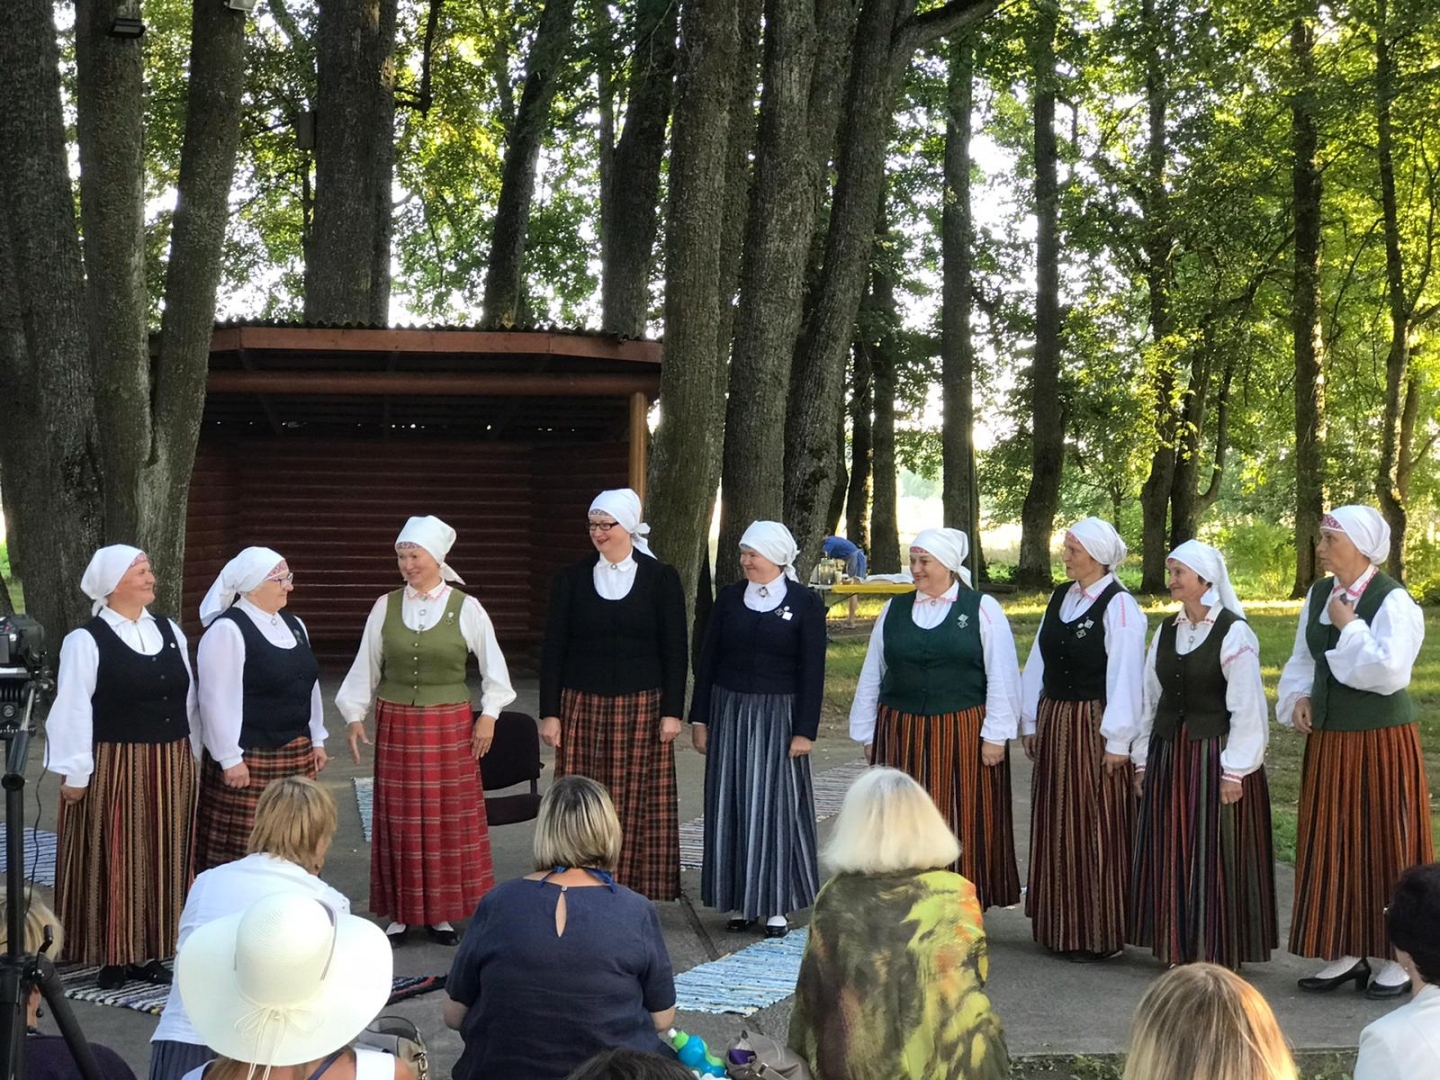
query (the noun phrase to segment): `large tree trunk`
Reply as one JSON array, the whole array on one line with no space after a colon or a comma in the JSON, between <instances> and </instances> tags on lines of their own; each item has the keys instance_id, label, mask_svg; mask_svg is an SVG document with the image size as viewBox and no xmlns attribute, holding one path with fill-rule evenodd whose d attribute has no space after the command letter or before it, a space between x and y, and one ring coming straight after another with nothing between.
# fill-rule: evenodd
<instances>
[{"instance_id":1,"label":"large tree trunk","mask_svg":"<svg viewBox=\"0 0 1440 1080\"><path fill-rule=\"evenodd\" d=\"M847 105L837 164L838 178L831 210L820 284L797 357L786 424L785 516L801 549L801 572L805 574L818 556L836 476L837 454L832 433L843 408L843 369L863 291L884 178L885 158L896 91L916 49L939 37L973 23L993 8L995 0L956 0L916 17L914 0L863 0L857 22L847 92Z\"/></svg>"},{"instance_id":2,"label":"large tree trunk","mask_svg":"<svg viewBox=\"0 0 1440 1080\"><path fill-rule=\"evenodd\" d=\"M872 487L873 421L873 374L871 370L869 351L858 340L852 352L852 378L850 404L850 462L846 508L846 538L869 553Z\"/></svg>"},{"instance_id":3,"label":"large tree trunk","mask_svg":"<svg viewBox=\"0 0 1440 1080\"><path fill-rule=\"evenodd\" d=\"M967 532L974 548L978 548L977 524L973 509L974 353L971 326L973 263L972 258L971 157L974 59L974 43L970 33L955 35L948 44L947 108L942 213L942 306L941 310L943 518L946 525Z\"/></svg>"},{"instance_id":4,"label":"large tree trunk","mask_svg":"<svg viewBox=\"0 0 1440 1080\"><path fill-rule=\"evenodd\" d=\"M1058 153L1054 128L1055 98L1055 36L1059 25L1057 0L1041 0L1037 6L1035 36L1031 49L1033 90L1032 103L1035 212L1037 217L1035 346L1030 381L1032 467L1029 486L1022 510L1022 530L1016 581L1023 590L1048 590L1052 587L1051 542L1063 468L1065 427L1060 390L1061 335L1059 290Z\"/></svg>"},{"instance_id":5,"label":"large tree trunk","mask_svg":"<svg viewBox=\"0 0 1440 1080\"><path fill-rule=\"evenodd\" d=\"M873 376L874 398L873 447L873 500L871 522L870 566L878 573L897 573L901 567L898 515L897 468L895 450L896 343L895 336L898 320L893 283L883 267L877 266L872 273L871 291L865 302L869 314L862 321L861 343L862 349L868 352Z\"/></svg>"},{"instance_id":6,"label":"large tree trunk","mask_svg":"<svg viewBox=\"0 0 1440 1080\"><path fill-rule=\"evenodd\" d=\"M384 325L388 319L389 277L389 230L393 160L394 70L396 0L323 0L318 4L315 177L316 188L313 221L306 249L305 286L305 318L312 321Z\"/></svg>"},{"instance_id":7,"label":"large tree trunk","mask_svg":"<svg viewBox=\"0 0 1440 1080\"><path fill-rule=\"evenodd\" d=\"M599 151L605 160L605 176L600 209L600 236L602 275L602 328L629 337L644 336L649 314L649 288L658 224L660 171L672 101L676 53L678 5L671 0L640 0L636 15L624 126L617 144L604 143Z\"/></svg>"},{"instance_id":8,"label":"large tree trunk","mask_svg":"<svg viewBox=\"0 0 1440 1080\"><path fill-rule=\"evenodd\" d=\"M1185 391L1177 433L1177 443L1170 496L1170 529L1168 543L1171 550L1195 536L1197 523L1196 486L1199 470L1202 440L1208 409L1210 371L1213 355L1207 346L1191 358L1189 383Z\"/></svg>"},{"instance_id":9,"label":"large tree trunk","mask_svg":"<svg viewBox=\"0 0 1440 1080\"><path fill-rule=\"evenodd\" d=\"M1320 318L1322 203L1316 75L1314 59L1316 8L1313 4L1292 25L1291 46L1296 86L1291 103L1292 127L1292 173L1294 236L1294 269L1291 320L1295 374L1296 499L1295 512L1296 572L1291 596L1301 598L1319 575L1316 552L1324 498L1325 463L1324 458L1325 418L1322 327Z\"/></svg>"}]
</instances>

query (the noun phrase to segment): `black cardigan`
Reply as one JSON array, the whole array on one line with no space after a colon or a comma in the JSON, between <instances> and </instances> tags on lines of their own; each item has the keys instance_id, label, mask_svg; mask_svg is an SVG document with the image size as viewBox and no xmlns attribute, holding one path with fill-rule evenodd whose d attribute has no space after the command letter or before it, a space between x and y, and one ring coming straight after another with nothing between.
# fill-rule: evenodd
<instances>
[{"instance_id":1,"label":"black cardigan","mask_svg":"<svg viewBox=\"0 0 1440 1080\"><path fill-rule=\"evenodd\" d=\"M755 612L744 605L745 581L720 589L712 610L696 678L690 713L691 723L708 723L712 687L719 686L736 693L795 694L792 710L791 734L814 740L817 734L823 693L826 652L825 607L816 595L797 583L789 582L781 605L770 612Z\"/></svg>"},{"instance_id":2,"label":"black cardigan","mask_svg":"<svg viewBox=\"0 0 1440 1080\"><path fill-rule=\"evenodd\" d=\"M560 571L553 579L549 613L542 652L539 704L542 717L559 715L562 688L614 697L659 688L662 694L661 716L683 716L687 661L687 635L684 596L677 570L637 551L635 580L628 596L615 602L601 598L594 587L593 570L600 557L598 552Z\"/></svg>"}]
</instances>

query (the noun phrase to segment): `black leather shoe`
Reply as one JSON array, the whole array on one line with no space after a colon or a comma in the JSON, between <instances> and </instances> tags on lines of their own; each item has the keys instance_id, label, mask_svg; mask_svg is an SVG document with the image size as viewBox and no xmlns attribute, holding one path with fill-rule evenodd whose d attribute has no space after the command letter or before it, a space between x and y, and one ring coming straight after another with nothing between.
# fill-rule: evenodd
<instances>
[{"instance_id":1,"label":"black leather shoe","mask_svg":"<svg viewBox=\"0 0 1440 1080\"><path fill-rule=\"evenodd\" d=\"M128 981L127 965L106 965L101 968L97 976L97 983L100 989L108 991L118 989Z\"/></svg>"},{"instance_id":2,"label":"black leather shoe","mask_svg":"<svg viewBox=\"0 0 1440 1080\"><path fill-rule=\"evenodd\" d=\"M170 985L173 981L173 974L158 960L152 960L143 965L130 964L128 970L128 974L131 979L135 979L156 985Z\"/></svg>"},{"instance_id":3,"label":"black leather shoe","mask_svg":"<svg viewBox=\"0 0 1440 1080\"><path fill-rule=\"evenodd\" d=\"M1393 985L1382 984L1377 982L1370 984L1365 995L1369 1000L1387 1000L1404 996L1412 991L1412 984L1409 979L1402 983Z\"/></svg>"},{"instance_id":4,"label":"black leather shoe","mask_svg":"<svg viewBox=\"0 0 1440 1080\"><path fill-rule=\"evenodd\" d=\"M727 932L736 933L743 933L749 931L753 931L756 927L756 920L749 920L742 918L732 918L727 921L725 928Z\"/></svg>"},{"instance_id":5,"label":"black leather shoe","mask_svg":"<svg viewBox=\"0 0 1440 1080\"><path fill-rule=\"evenodd\" d=\"M387 932L386 936L392 949L392 950L401 948L406 942L409 934L409 927L393 932Z\"/></svg>"},{"instance_id":6,"label":"black leather shoe","mask_svg":"<svg viewBox=\"0 0 1440 1080\"><path fill-rule=\"evenodd\" d=\"M441 929L427 925L426 930L429 937L434 941L445 946L453 947L459 945L459 934L452 928Z\"/></svg>"},{"instance_id":7,"label":"black leather shoe","mask_svg":"<svg viewBox=\"0 0 1440 1080\"><path fill-rule=\"evenodd\" d=\"M781 939L787 936L790 928L786 925L770 925L766 924L764 932L766 939Z\"/></svg>"},{"instance_id":8,"label":"black leather shoe","mask_svg":"<svg viewBox=\"0 0 1440 1080\"><path fill-rule=\"evenodd\" d=\"M1123 950L1118 949L1110 952L1098 952L1087 950L1075 950L1064 954L1070 962L1080 964L1102 963L1120 955Z\"/></svg>"},{"instance_id":9,"label":"black leather shoe","mask_svg":"<svg viewBox=\"0 0 1440 1080\"><path fill-rule=\"evenodd\" d=\"M1353 981L1357 992L1365 990L1371 974L1371 970L1367 960L1362 958L1350 969L1341 975L1330 978L1323 978L1316 976L1305 977L1298 980L1298 986L1303 991L1311 993L1328 993L1345 983Z\"/></svg>"}]
</instances>

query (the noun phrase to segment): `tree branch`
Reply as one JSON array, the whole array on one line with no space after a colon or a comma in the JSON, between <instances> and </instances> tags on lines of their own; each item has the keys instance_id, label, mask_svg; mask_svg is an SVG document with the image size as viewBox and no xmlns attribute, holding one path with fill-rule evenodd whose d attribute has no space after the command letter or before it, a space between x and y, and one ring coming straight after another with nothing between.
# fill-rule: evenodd
<instances>
[{"instance_id":1,"label":"tree branch","mask_svg":"<svg viewBox=\"0 0 1440 1080\"><path fill-rule=\"evenodd\" d=\"M998 0L951 0L941 6L914 16L898 31L895 41L895 58L906 66L914 52L941 37L953 34L981 20L998 6Z\"/></svg>"},{"instance_id":2,"label":"tree branch","mask_svg":"<svg viewBox=\"0 0 1440 1080\"><path fill-rule=\"evenodd\" d=\"M316 66L313 46L309 37L303 33L296 19L288 9L284 0L267 0L272 15L291 47L300 59L305 69L307 95L313 100L316 81Z\"/></svg>"}]
</instances>

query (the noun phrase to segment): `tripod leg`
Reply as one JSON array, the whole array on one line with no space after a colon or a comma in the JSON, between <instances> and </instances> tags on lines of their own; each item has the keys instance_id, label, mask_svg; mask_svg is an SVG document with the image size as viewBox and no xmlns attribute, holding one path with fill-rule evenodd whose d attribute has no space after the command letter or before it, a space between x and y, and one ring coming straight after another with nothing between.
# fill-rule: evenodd
<instances>
[{"instance_id":1,"label":"tripod leg","mask_svg":"<svg viewBox=\"0 0 1440 1080\"><path fill-rule=\"evenodd\" d=\"M74 1058L84 1080L104 1080L91 1048L70 1007L64 992L63 984L52 962L44 956L37 956L34 970L36 981Z\"/></svg>"}]
</instances>

